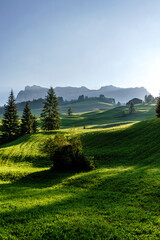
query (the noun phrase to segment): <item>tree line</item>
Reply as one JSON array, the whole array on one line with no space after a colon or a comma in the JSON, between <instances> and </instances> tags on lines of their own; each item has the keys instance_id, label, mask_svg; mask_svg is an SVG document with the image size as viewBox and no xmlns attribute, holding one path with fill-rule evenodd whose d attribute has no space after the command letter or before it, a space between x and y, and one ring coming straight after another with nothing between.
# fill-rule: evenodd
<instances>
[{"instance_id":1,"label":"tree line","mask_svg":"<svg viewBox=\"0 0 160 240\"><path fill-rule=\"evenodd\" d=\"M11 141L16 139L20 136L22 136L26 134L35 133L38 131L38 124L37 119L32 113L28 102L25 103L21 120L19 120L18 112L16 102L15 104L15 99L14 94L12 89L11 92L9 96L8 101L4 108L4 113L2 121L1 131L2 133L1 138L1 142L3 143ZM43 126L41 126L43 130L56 130L60 128L60 121L58 109L58 101L53 88L51 87L48 91L46 98L44 99L42 112L40 117L42 125Z\"/></svg>"},{"instance_id":2,"label":"tree line","mask_svg":"<svg viewBox=\"0 0 160 240\"><path fill-rule=\"evenodd\" d=\"M113 98L108 98L103 95L99 95L99 97L90 97L82 95L81 95L77 98L79 99L76 99L68 101L63 99L63 97L57 97L59 107L60 106L65 105L72 104L85 101L92 100L100 100L100 101L112 104L115 104L115 99ZM38 109L43 108L43 105L44 99L40 98L39 99L35 99L31 101L28 101L29 105L31 109ZM24 101L25 102L20 102L16 104L17 106L17 110L22 112L25 106L26 102ZM4 106L0 107L0 114L4 114Z\"/></svg>"}]
</instances>

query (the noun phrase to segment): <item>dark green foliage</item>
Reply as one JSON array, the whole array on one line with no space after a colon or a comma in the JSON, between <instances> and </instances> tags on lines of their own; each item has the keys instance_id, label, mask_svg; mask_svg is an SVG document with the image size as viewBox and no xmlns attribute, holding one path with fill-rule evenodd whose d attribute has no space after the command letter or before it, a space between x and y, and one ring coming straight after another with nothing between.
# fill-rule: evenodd
<instances>
[{"instance_id":1,"label":"dark green foliage","mask_svg":"<svg viewBox=\"0 0 160 240\"><path fill-rule=\"evenodd\" d=\"M34 133L38 132L38 124L36 116L33 116L32 114L32 122L33 120L32 125L32 132Z\"/></svg>"},{"instance_id":2,"label":"dark green foliage","mask_svg":"<svg viewBox=\"0 0 160 240\"><path fill-rule=\"evenodd\" d=\"M99 94L99 98L103 100L105 99L105 97L102 93L100 96Z\"/></svg>"},{"instance_id":3,"label":"dark green foliage","mask_svg":"<svg viewBox=\"0 0 160 240\"><path fill-rule=\"evenodd\" d=\"M4 116L2 120L2 125L1 129L2 133L2 137L3 141L11 141L17 138L19 135L20 128L19 123L17 109L17 105L16 107L14 95L12 89L9 97L7 105L5 105L4 114Z\"/></svg>"},{"instance_id":4,"label":"dark green foliage","mask_svg":"<svg viewBox=\"0 0 160 240\"><path fill-rule=\"evenodd\" d=\"M73 137L70 139L61 134L56 134L54 139L50 137L45 141L44 142L42 148L42 152L44 152L50 155L50 157L53 161L53 169L56 170L66 171L67 170L91 170L96 168L95 164L92 158L85 155L82 151L82 144L79 138L77 137Z\"/></svg>"},{"instance_id":5,"label":"dark green foliage","mask_svg":"<svg viewBox=\"0 0 160 240\"><path fill-rule=\"evenodd\" d=\"M58 101L53 88L51 87L48 92L47 96L46 96L43 108L41 115L42 127L42 129L47 130L56 130L60 128L60 121L58 109Z\"/></svg>"},{"instance_id":6,"label":"dark green foliage","mask_svg":"<svg viewBox=\"0 0 160 240\"><path fill-rule=\"evenodd\" d=\"M84 95L80 95L78 98L78 102L79 100L80 102L85 100L85 99Z\"/></svg>"},{"instance_id":7,"label":"dark green foliage","mask_svg":"<svg viewBox=\"0 0 160 240\"><path fill-rule=\"evenodd\" d=\"M160 96L157 101L156 110L156 117L159 118L160 118Z\"/></svg>"},{"instance_id":8,"label":"dark green foliage","mask_svg":"<svg viewBox=\"0 0 160 240\"><path fill-rule=\"evenodd\" d=\"M33 133L37 132L37 122L35 116L32 115L31 110L29 106L29 104L30 103L26 102L25 109L24 107L21 123L21 133L22 135L27 134Z\"/></svg>"},{"instance_id":9,"label":"dark green foliage","mask_svg":"<svg viewBox=\"0 0 160 240\"><path fill-rule=\"evenodd\" d=\"M72 109L73 108L69 107L67 112L69 117L70 116L72 115Z\"/></svg>"},{"instance_id":10,"label":"dark green foliage","mask_svg":"<svg viewBox=\"0 0 160 240\"><path fill-rule=\"evenodd\" d=\"M145 102L148 103L155 103L156 98L154 98L151 94L149 95L145 95Z\"/></svg>"},{"instance_id":11,"label":"dark green foliage","mask_svg":"<svg viewBox=\"0 0 160 240\"><path fill-rule=\"evenodd\" d=\"M132 114L136 112L135 105L133 101L131 101L130 104L129 109L129 113Z\"/></svg>"}]
</instances>

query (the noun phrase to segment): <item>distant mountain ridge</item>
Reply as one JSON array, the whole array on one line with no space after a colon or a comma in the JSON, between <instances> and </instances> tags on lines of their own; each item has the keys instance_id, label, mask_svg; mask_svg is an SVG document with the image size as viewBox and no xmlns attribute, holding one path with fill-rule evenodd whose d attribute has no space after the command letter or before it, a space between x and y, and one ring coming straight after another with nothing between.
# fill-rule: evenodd
<instances>
[{"instance_id":1,"label":"distant mountain ridge","mask_svg":"<svg viewBox=\"0 0 160 240\"><path fill-rule=\"evenodd\" d=\"M57 87L54 89L57 96L58 97L63 97L64 100L68 100L69 101L75 99L76 99L81 95L87 96L90 97L97 97L102 94L106 97L109 98L113 98L117 101L124 103L128 102L130 99L134 98L138 98L144 100L144 96L149 94L149 92L143 87L128 88L124 88L116 87L111 85L109 86L104 86L97 90L91 90L83 86L81 87ZM31 101L34 99L44 98L47 94L48 88L46 88L34 85L35 86L27 86L24 88L26 89L19 92L16 99L16 102Z\"/></svg>"}]
</instances>

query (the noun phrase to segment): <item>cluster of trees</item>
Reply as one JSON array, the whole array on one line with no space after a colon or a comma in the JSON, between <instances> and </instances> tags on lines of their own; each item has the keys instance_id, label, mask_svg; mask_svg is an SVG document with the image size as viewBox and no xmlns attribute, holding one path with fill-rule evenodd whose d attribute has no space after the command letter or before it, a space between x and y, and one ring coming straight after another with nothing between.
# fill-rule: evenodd
<instances>
[{"instance_id":1,"label":"cluster of trees","mask_svg":"<svg viewBox=\"0 0 160 240\"><path fill-rule=\"evenodd\" d=\"M148 103L156 103L156 109L155 110L157 119L158 118L160 118L160 95L159 97L155 97L155 98L151 95L146 95L145 98L145 102Z\"/></svg>"},{"instance_id":2,"label":"cluster of trees","mask_svg":"<svg viewBox=\"0 0 160 240\"><path fill-rule=\"evenodd\" d=\"M11 91L7 104L4 109L4 115L2 120L1 133L2 131L1 139L3 143L11 141L23 135L32 133L36 133L38 128L38 125L36 117L31 113L31 110L28 102L26 102L24 107L22 117L20 122L14 96L13 91ZM52 130L59 129L60 127L60 121L58 109L58 101L56 96L52 87L49 90L44 102L43 110L41 114L42 129L47 130Z\"/></svg>"},{"instance_id":3,"label":"cluster of trees","mask_svg":"<svg viewBox=\"0 0 160 240\"><path fill-rule=\"evenodd\" d=\"M4 114L4 116L2 120L1 133L2 131L2 138L3 142L7 142L13 140L22 135L33 133L37 132L37 122L36 117L32 115L28 102L26 102L26 104L24 108L21 120L21 122L20 123L16 105L14 95L12 90L11 92L8 101L7 105L5 105Z\"/></svg>"},{"instance_id":4,"label":"cluster of trees","mask_svg":"<svg viewBox=\"0 0 160 240\"><path fill-rule=\"evenodd\" d=\"M82 95L79 96L77 102L81 102L89 99L97 99L107 103L114 104L115 104L115 99L113 98L109 98L105 97L102 93L101 95L98 96L100 97L90 97Z\"/></svg>"},{"instance_id":5,"label":"cluster of trees","mask_svg":"<svg viewBox=\"0 0 160 240\"><path fill-rule=\"evenodd\" d=\"M149 95L145 95L145 103L157 103L158 98L157 97L153 97L150 93Z\"/></svg>"},{"instance_id":6,"label":"cluster of trees","mask_svg":"<svg viewBox=\"0 0 160 240\"><path fill-rule=\"evenodd\" d=\"M101 95L98 97L90 97L82 95L80 95L77 100L73 100L69 101L63 99L63 97L57 97L58 103L58 105L66 105L75 103L80 102L86 101L92 99L96 99L107 103L114 104L115 104L115 99L113 98L108 98L103 95ZM43 108L43 105L44 99L40 98L39 99L35 99L32 101L28 101L29 105L31 109L38 109ZM17 110L19 111L23 111L23 110L25 106L26 102L21 102L16 104L17 106ZM4 114L5 109L3 108L5 107L0 107L0 114Z\"/></svg>"}]
</instances>

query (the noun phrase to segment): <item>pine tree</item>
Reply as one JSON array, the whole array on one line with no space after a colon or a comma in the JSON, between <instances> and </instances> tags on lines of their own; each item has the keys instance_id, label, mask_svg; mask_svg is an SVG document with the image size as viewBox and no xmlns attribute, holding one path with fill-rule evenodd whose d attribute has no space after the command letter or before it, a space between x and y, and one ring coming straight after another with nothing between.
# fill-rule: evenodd
<instances>
[{"instance_id":1,"label":"pine tree","mask_svg":"<svg viewBox=\"0 0 160 240\"><path fill-rule=\"evenodd\" d=\"M36 133L38 131L38 127L37 118L34 116L32 116L33 123L32 124L32 129L33 133Z\"/></svg>"},{"instance_id":2,"label":"pine tree","mask_svg":"<svg viewBox=\"0 0 160 240\"><path fill-rule=\"evenodd\" d=\"M46 96L43 108L41 115L42 127L42 129L47 130L56 130L60 128L60 121L58 109L58 101L53 88L51 87L48 92L47 96Z\"/></svg>"},{"instance_id":3,"label":"pine tree","mask_svg":"<svg viewBox=\"0 0 160 240\"><path fill-rule=\"evenodd\" d=\"M35 129L33 130L33 125L35 125L35 120L36 121L34 116L32 115L31 110L29 106L29 104L30 103L26 102L23 112L22 118L21 121L21 133L22 135L27 134L29 134L35 132ZM35 126L34 127L35 128Z\"/></svg>"},{"instance_id":4,"label":"pine tree","mask_svg":"<svg viewBox=\"0 0 160 240\"><path fill-rule=\"evenodd\" d=\"M160 118L160 97L158 97L158 99L156 107L156 117L159 118Z\"/></svg>"},{"instance_id":5,"label":"pine tree","mask_svg":"<svg viewBox=\"0 0 160 240\"><path fill-rule=\"evenodd\" d=\"M133 101L131 101L130 104L129 109L129 113L132 114L136 112L135 105Z\"/></svg>"},{"instance_id":6,"label":"pine tree","mask_svg":"<svg viewBox=\"0 0 160 240\"><path fill-rule=\"evenodd\" d=\"M20 131L19 124L17 108L15 101L14 95L12 89L8 99L7 105L5 105L4 112L4 118L2 120L2 130L1 128L2 134L2 139L5 141L11 141L15 139L19 136L19 129Z\"/></svg>"},{"instance_id":7,"label":"pine tree","mask_svg":"<svg viewBox=\"0 0 160 240\"><path fill-rule=\"evenodd\" d=\"M70 116L72 115L72 108L70 106L67 111L69 117Z\"/></svg>"}]
</instances>

